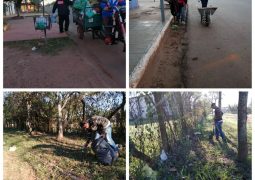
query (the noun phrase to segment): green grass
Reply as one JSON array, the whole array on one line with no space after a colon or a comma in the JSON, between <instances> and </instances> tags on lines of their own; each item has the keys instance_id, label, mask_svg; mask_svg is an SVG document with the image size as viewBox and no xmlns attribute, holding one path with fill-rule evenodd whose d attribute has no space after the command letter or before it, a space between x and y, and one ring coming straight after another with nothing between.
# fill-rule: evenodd
<instances>
[{"instance_id":1,"label":"green grass","mask_svg":"<svg viewBox=\"0 0 255 180\"><path fill-rule=\"evenodd\" d=\"M26 133L19 131L11 131L9 130L4 132L4 151L8 151L9 147L15 145L17 149L14 154L22 161L28 162L31 167L33 168L38 179L70 179L70 174L76 177L86 179L125 179L125 150L121 151L119 159L111 166L105 166L98 163L94 155L93 151L89 148L85 155L82 151L82 146L84 143L84 139L79 137L72 136L64 138L63 142L58 142L55 136L44 135L36 137L29 137Z\"/></svg>"},{"instance_id":2,"label":"green grass","mask_svg":"<svg viewBox=\"0 0 255 180\"><path fill-rule=\"evenodd\" d=\"M58 38L48 39L46 44L44 40L45 39L37 40L18 41L10 42L6 42L5 41L4 46L12 48L16 48L24 50L30 50L28 51L39 53L45 55L52 55L50 56L57 55L58 53L58 52L66 47L74 45L74 43L70 38L66 37L67 38ZM37 50L33 51L32 50L33 46L37 48Z\"/></svg>"},{"instance_id":3,"label":"green grass","mask_svg":"<svg viewBox=\"0 0 255 180\"><path fill-rule=\"evenodd\" d=\"M237 119L236 115L224 114L224 118L223 129L228 139L228 143L218 142L214 140L214 144L208 140L209 135L212 130L212 123L211 117L202 124L198 124L195 130L200 132L203 134L197 139L189 139L179 136L177 140L179 145L174 146L174 150L170 156L169 162L160 165L157 172L152 171L149 167L146 167L145 163L133 157L130 157L130 174L132 178L145 179L153 173L154 178L179 179L183 178L187 179L212 180L217 178L223 180L247 179L251 179L251 139L252 135L251 122L248 121L247 125L248 147L248 158L246 163L238 163L236 159L237 157ZM130 126L130 137L134 142L139 150L143 151L144 153L157 161L159 160L160 146L161 145L158 130L158 124L155 123L136 126ZM169 167L175 167L178 172L169 172Z\"/></svg>"}]
</instances>

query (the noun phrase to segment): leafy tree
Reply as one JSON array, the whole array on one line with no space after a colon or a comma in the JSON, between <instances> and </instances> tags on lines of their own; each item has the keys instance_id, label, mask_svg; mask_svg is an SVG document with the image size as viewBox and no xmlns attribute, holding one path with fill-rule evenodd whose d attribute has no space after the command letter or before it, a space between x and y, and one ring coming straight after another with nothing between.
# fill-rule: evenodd
<instances>
[{"instance_id":1,"label":"leafy tree","mask_svg":"<svg viewBox=\"0 0 255 180\"><path fill-rule=\"evenodd\" d=\"M4 128L15 128L21 130L26 130L30 133L33 131L39 131L47 133L57 133L58 139L62 140L65 132L76 132L80 130L79 123L83 119L83 116L102 115L100 116L109 117L112 122L116 125L118 131L125 133L125 93L121 92L9 92L4 94Z\"/></svg>"}]
</instances>

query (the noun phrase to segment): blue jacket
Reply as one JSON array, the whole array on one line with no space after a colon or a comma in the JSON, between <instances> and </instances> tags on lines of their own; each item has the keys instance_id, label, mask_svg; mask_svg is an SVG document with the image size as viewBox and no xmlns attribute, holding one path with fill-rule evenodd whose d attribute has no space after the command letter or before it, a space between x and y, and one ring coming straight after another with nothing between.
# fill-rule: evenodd
<instances>
[{"instance_id":1,"label":"blue jacket","mask_svg":"<svg viewBox=\"0 0 255 180\"><path fill-rule=\"evenodd\" d=\"M118 2L118 0L102 0L100 4L100 6L102 9L102 16L105 17L109 17L113 16L113 7L116 6L117 6ZM107 8L109 9L106 9Z\"/></svg>"}]
</instances>

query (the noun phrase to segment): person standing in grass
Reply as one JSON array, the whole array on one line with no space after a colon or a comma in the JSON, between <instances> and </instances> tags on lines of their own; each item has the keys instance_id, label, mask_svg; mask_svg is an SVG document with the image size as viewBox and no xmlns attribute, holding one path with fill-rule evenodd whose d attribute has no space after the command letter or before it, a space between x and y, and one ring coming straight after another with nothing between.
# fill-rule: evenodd
<instances>
[{"instance_id":1,"label":"person standing in grass","mask_svg":"<svg viewBox=\"0 0 255 180\"><path fill-rule=\"evenodd\" d=\"M112 128L110 120L107 119L107 118L99 116L93 116L91 117L86 119L81 123L81 127L82 127L90 132L91 135L88 137L88 141L85 143L84 147L86 148L93 139L98 139L104 133L107 141L112 147L118 156L118 151L119 151L117 146L112 138Z\"/></svg>"},{"instance_id":2,"label":"person standing in grass","mask_svg":"<svg viewBox=\"0 0 255 180\"><path fill-rule=\"evenodd\" d=\"M219 141L219 137L220 135L222 139L225 143L226 142L226 138L224 133L222 129L223 120L222 118L223 114L222 110L218 107L217 107L215 103L212 103L211 106L212 109L214 109L214 115L215 113L214 118L215 130L216 140Z\"/></svg>"}]
</instances>

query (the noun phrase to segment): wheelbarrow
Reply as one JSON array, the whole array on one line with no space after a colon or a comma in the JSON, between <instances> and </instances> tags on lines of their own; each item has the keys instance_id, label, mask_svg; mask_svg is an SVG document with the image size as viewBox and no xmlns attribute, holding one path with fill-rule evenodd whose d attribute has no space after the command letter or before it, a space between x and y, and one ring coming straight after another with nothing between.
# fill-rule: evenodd
<instances>
[{"instance_id":1,"label":"wheelbarrow","mask_svg":"<svg viewBox=\"0 0 255 180\"><path fill-rule=\"evenodd\" d=\"M211 20L210 16L214 14L217 9L217 7L206 7L202 8L198 8L198 10L201 16L201 24L206 25L204 26L209 26L211 22Z\"/></svg>"}]
</instances>

